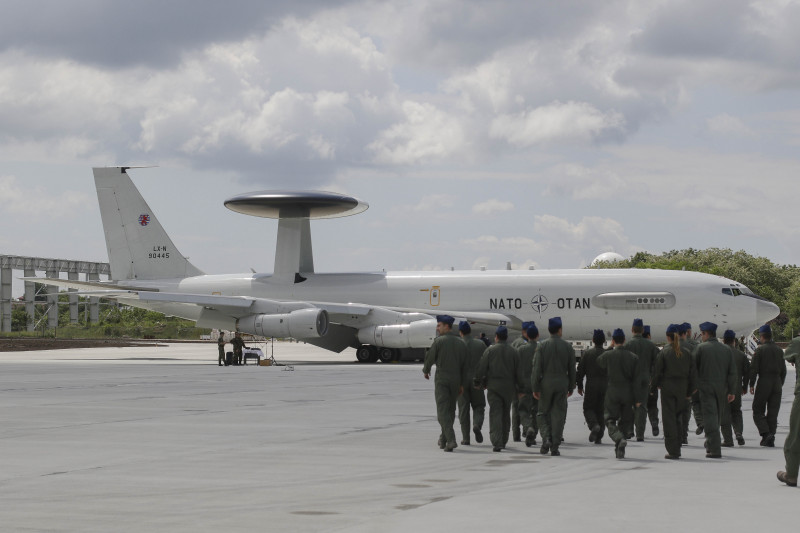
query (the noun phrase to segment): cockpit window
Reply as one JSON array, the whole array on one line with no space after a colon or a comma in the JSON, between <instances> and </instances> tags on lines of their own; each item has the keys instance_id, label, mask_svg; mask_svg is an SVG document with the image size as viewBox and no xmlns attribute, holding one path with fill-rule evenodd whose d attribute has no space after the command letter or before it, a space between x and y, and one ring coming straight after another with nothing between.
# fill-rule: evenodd
<instances>
[{"instance_id":1,"label":"cockpit window","mask_svg":"<svg viewBox=\"0 0 800 533\"><path fill-rule=\"evenodd\" d=\"M722 291L722 293L728 295L732 295L732 293L731 289L727 288L723 288Z\"/></svg>"},{"instance_id":2,"label":"cockpit window","mask_svg":"<svg viewBox=\"0 0 800 533\"><path fill-rule=\"evenodd\" d=\"M722 293L728 295L734 296L738 296L746 292L737 288L722 288Z\"/></svg>"}]
</instances>

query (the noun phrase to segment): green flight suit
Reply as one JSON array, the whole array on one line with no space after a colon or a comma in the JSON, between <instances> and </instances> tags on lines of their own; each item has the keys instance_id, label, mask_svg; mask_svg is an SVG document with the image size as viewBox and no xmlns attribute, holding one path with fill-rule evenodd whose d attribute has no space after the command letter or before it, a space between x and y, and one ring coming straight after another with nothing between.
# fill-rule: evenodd
<instances>
[{"instance_id":1,"label":"green flight suit","mask_svg":"<svg viewBox=\"0 0 800 533\"><path fill-rule=\"evenodd\" d=\"M690 419L694 416L696 426L699 428L703 426L702 417L699 401L699 393L695 392L689 400L687 400L683 413L683 431L684 441L686 441ZM688 338L680 341L682 347L686 347L689 352L693 354L694 350L699 344L694 339Z\"/></svg>"},{"instance_id":2,"label":"green flight suit","mask_svg":"<svg viewBox=\"0 0 800 533\"><path fill-rule=\"evenodd\" d=\"M660 390L662 418L665 446L669 455L679 457L681 452L683 413L688 400L696 388L696 369L690 352L685 344L680 347L680 353L677 355L671 344L667 344L660 352L656 359L652 380L652 389Z\"/></svg>"},{"instance_id":3,"label":"green flight suit","mask_svg":"<svg viewBox=\"0 0 800 533\"><path fill-rule=\"evenodd\" d=\"M708 455L721 455L721 445L720 428L721 424L730 423L725 418L729 412L723 408L727 400L727 395L734 395L736 387L736 373L729 348L720 342L716 337L712 336L706 341L701 343L693 352L694 360L697 370L698 390L702 412L705 435L705 444Z\"/></svg>"},{"instance_id":4,"label":"green flight suit","mask_svg":"<svg viewBox=\"0 0 800 533\"><path fill-rule=\"evenodd\" d=\"M222 367L225 363L225 345L226 343L223 336L221 334L218 339L218 365Z\"/></svg>"},{"instance_id":5,"label":"green flight suit","mask_svg":"<svg viewBox=\"0 0 800 533\"><path fill-rule=\"evenodd\" d=\"M549 441L552 451L557 451L563 437L563 431L567 414L567 399L572 393L576 385L576 370L575 353L573 347L558 335L552 335L547 339L540 342L535 353L531 378L532 391L539 394L537 420L541 436L545 444Z\"/></svg>"},{"instance_id":6,"label":"green flight suit","mask_svg":"<svg viewBox=\"0 0 800 533\"><path fill-rule=\"evenodd\" d=\"M536 419L536 413L538 409L538 401L534 399L531 387L530 377L532 372L533 360L538 344L536 340L533 340L521 345L518 349L519 359L518 374L517 379L522 388L520 392L523 396L518 398L520 422L522 426L522 436L526 438L529 436L534 440L538 430L538 425Z\"/></svg>"},{"instance_id":7,"label":"green flight suit","mask_svg":"<svg viewBox=\"0 0 800 533\"><path fill-rule=\"evenodd\" d=\"M472 335L466 334L461 337L467 348L467 356L465 374L466 380L463 384L463 392L458 398L458 416L461 428L463 443L469 445L472 427L479 432L482 428L484 423L486 400L483 390L474 388L472 383L472 379L478 366L480 359L487 347L483 342L472 337ZM473 425L470 424L470 408L474 414Z\"/></svg>"},{"instance_id":8,"label":"green flight suit","mask_svg":"<svg viewBox=\"0 0 800 533\"><path fill-rule=\"evenodd\" d=\"M735 348L735 346L726 344L729 348L732 355L732 359L736 373L736 388L734 401L730 403L726 403L725 408L729 410L728 424L722 424L721 429L724 443L733 443L733 433L737 438L741 438L743 431L743 417L741 408L742 402L742 395L748 386L750 362L746 354Z\"/></svg>"},{"instance_id":9,"label":"green flight suit","mask_svg":"<svg viewBox=\"0 0 800 533\"><path fill-rule=\"evenodd\" d=\"M467 347L457 334L452 331L437 337L426 353L423 369L423 374L430 374L432 366L436 364L435 385L435 398L437 409L437 419L441 427L440 442L453 447L457 444L454 428L457 398L466 379Z\"/></svg>"},{"instance_id":10,"label":"green flight suit","mask_svg":"<svg viewBox=\"0 0 800 533\"><path fill-rule=\"evenodd\" d=\"M245 347L244 340L240 337L235 336L230 342L233 348L233 356L234 364L242 365L243 348L247 348Z\"/></svg>"},{"instance_id":11,"label":"green flight suit","mask_svg":"<svg viewBox=\"0 0 800 533\"><path fill-rule=\"evenodd\" d=\"M604 419L609 436L618 446L626 437L623 427L627 427L633 417L633 407L637 399L636 394L638 374L638 358L634 353L629 351L622 346L617 346L606 351L598 357L597 362L599 367L606 370L608 382L604 402Z\"/></svg>"},{"instance_id":12,"label":"green flight suit","mask_svg":"<svg viewBox=\"0 0 800 533\"><path fill-rule=\"evenodd\" d=\"M632 338L625 343L624 348L636 354L638 359L637 368L637 375L635 380L636 392L635 402L640 403L639 407L634 407L634 419L635 433L637 440L643 440L647 419L647 405L650 393L650 383L653 366L659 350L653 342L645 338L640 334L635 334Z\"/></svg>"},{"instance_id":13,"label":"green flight suit","mask_svg":"<svg viewBox=\"0 0 800 533\"><path fill-rule=\"evenodd\" d=\"M484 385L487 390L487 398L490 410L489 415L490 439L494 448L504 448L508 441L511 423L510 416L511 403L518 393L517 373L519 362L518 352L509 344L504 341L499 341L486 349L480 360L475 376L475 382Z\"/></svg>"},{"instance_id":14,"label":"green flight suit","mask_svg":"<svg viewBox=\"0 0 800 533\"><path fill-rule=\"evenodd\" d=\"M521 438L520 425L524 426L519 410L519 398L515 397L511 405L511 424L513 437L514 441L519 441ZM518 351L529 342L524 336L520 336L510 343L513 348Z\"/></svg>"},{"instance_id":15,"label":"green flight suit","mask_svg":"<svg viewBox=\"0 0 800 533\"><path fill-rule=\"evenodd\" d=\"M607 372L597 364L598 357L606 351L602 345L597 345L585 351L578 363L576 375L576 385L579 393L583 395L583 412L586 423L592 433L589 438L598 445L605 432L604 415L604 405L607 386ZM584 387L584 376L586 380Z\"/></svg>"},{"instance_id":16,"label":"green flight suit","mask_svg":"<svg viewBox=\"0 0 800 533\"><path fill-rule=\"evenodd\" d=\"M794 398L790 415L789 424L789 428L784 445L784 453L786 465L786 471L789 478L797 479L800 466L800 336L793 339L787 348L784 356L785 360L791 363L795 366L796 376L796 381L794 393Z\"/></svg>"},{"instance_id":17,"label":"green flight suit","mask_svg":"<svg viewBox=\"0 0 800 533\"><path fill-rule=\"evenodd\" d=\"M759 345L754 353L750 369L750 387L755 386L754 398L752 403L753 419L762 437L769 435L775 436L777 428L777 422L782 396L782 389L786 376L786 367L784 359L784 352L771 340Z\"/></svg>"}]
</instances>

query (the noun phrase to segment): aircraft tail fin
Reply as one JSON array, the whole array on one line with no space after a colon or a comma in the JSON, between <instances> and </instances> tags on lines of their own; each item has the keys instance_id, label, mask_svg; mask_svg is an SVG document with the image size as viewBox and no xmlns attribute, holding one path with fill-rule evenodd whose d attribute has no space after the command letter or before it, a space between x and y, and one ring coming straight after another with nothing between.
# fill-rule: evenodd
<instances>
[{"instance_id":1,"label":"aircraft tail fin","mask_svg":"<svg viewBox=\"0 0 800 533\"><path fill-rule=\"evenodd\" d=\"M179 252L126 172L128 167L93 168L95 182L108 251L112 280L140 280L181 278L203 274Z\"/></svg>"}]
</instances>

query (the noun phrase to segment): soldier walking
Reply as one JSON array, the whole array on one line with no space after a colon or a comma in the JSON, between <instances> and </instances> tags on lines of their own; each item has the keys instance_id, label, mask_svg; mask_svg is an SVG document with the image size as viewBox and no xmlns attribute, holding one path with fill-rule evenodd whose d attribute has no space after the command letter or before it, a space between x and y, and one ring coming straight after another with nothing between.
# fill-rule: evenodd
<instances>
[{"instance_id":1,"label":"soldier walking","mask_svg":"<svg viewBox=\"0 0 800 533\"><path fill-rule=\"evenodd\" d=\"M605 352L604 344L606 340L605 333L601 328L593 331L593 347L585 351L578 363L576 375L576 384L579 395L583 396L583 412L586 423L590 430L589 441L599 445L605 431L604 418L604 404L607 385L607 372L597 364L598 357ZM584 388L584 377L586 378L585 389Z\"/></svg>"},{"instance_id":2,"label":"soldier walking","mask_svg":"<svg viewBox=\"0 0 800 533\"><path fill-rule=\"evenodd\" d=\"M790 415L789 424L789 430L784 443L785 471L778 471L777 476L778 480L790 486L797 486L798 470L800 467L800 336L794 338L788 347L783 358L794 366L796 371L796 377L795 394Z\"/></svg>"},{"instance_id":3,"label":"soldier walking","mask_svg":"<svg viewBox=\"0 0 800 533\"><path fill-rule=\"evenodd\" d=\"M697 370L698 390L702 411L706 453L706 458L721 458L720 424L729 422L723 419L727 412L724 408L724 403L733 401L735 397L735 371L729 348L719 342L716 336L717 325L710 322L700 324L703 342L693 351L694 360Z\"/></svg>"},{"instance_id":4,"label":"soldier walking","mask_svg":"<svg viewBox=\"0 0 800 533\"><path fill-rule=\"evenodd\" d=\"M454 318L448 315L438 315L437 320L437 337L426 353L423 371L424 379L429 379L432 366L436 365L437 369L434 381L435 385L435 398L437 409L437 418L441 428L441 433L438 441L439 447L447 452L452 452L457 446L454 426L457 398L463 390L462 386L466 378L467 347L464 343L452 330Z\"/></svg>"},{"instance_id":5,"label":"soldier walking","mask_svg":"<svg viewBox=\"0 0 800 533\"><path fill-rule=\"evenodd\" d=\"M567 412L567 398L572 395L576 382L575 352L572 346L562 338L562 321L559 316L549 319L548 329L550 337L539 343L534 358L531 380L534 399L539 401L537 419L543 443L539 453L546 454L549 450L552 456L560 455L559 446L563 439L563 433Z\"/></svg>"},{"instance_id":6,"label":"soldier walking","mask_svg":"<svg viewBox=\"0 0 800 533\"><path fill-rule=\"evenodd\" d=\"M520 442L522 433L520 431L520 425L524 426L522 420L522 416L519 411L519 398L515 396L511 409L511 417L512 437L514 442ZM528 327L534 322L522 322L521 329L522 327L521 335L511 342L511 346L518 351L529 342L527 331Z\"/></svg>"},{"instance_id":7,"label":"soldier walking","mask_svg":"<svg viewBox=\"0 0 800 533\"><path fill-rule=\"evenodd\" d=\"M762 438L760 444L761 446L774 447L778 416L782 395L782 389L786 376L786 366L783 358L784 352L773 342L771 329L769 325L762 325L759 330L761 345L756 349L752 359L749 378L750 386L750 391L754 396L752 407L754 421Z\"/></svg>"},{"instance_id":8,"label":"soldier walking","mask_svg":"<svg viewBox=\"0 0 800 533\"><path fill-rule=\"evenodd\" d=\"M538 425L536 421L536 413L538 409L538 401L534 399L532 391L531 378L534 357L538 344L537 340L539 336L538 329L534 322L529 322L526 330L527 342L518 348L519 362L517 379L522 388L519 393L518 400L519 417L526 446L530 447L536 444L536 437L538 430Z\"/></svg>"},{"instance_id":9,"label":"soldier walking","mask_svg":"<svg viewBox=\"0 0 800 533\"><path fill-rule=\"evenodd\" d=\"M726 404L726 408L730 410L730 414L728 418L729 423L723 424L721 428L723 437L723 447L733 447L733 432L739 445L742 446L746 443L743 437L743 417L741 408L742 400L742 395L746 394L749 377L750 361L746 355L735 347L735 342L736 336L734 331L730 330L726 330L723 335L723 343L728 346L731 352L734 368L736 373L735 384L735 398L733 402Z\"/></svg>"},{"instance_id":10,"label":"soldier walking","mask_svg":"<svg viewBox=\"0 0 800 533\"><path fill-rule=\"evenodd\" d=\"M650 393L650 384L652 369L659 351L656 345L642 336L644 327L642 319L637 318L633 320L632 331L633 337L625 344L625 348L638 356L637 373L635 385L635 402L637 406L634 411L634 421L636 440L640 442L644 440L644 434L647 421L647 404ZM654 435L658 435L658 425L653 430Z\"/></svg>"},{"instance_id":11,"label":"soldier walking","mask_svg":"<svg viewBox=\"0 0 800 533\"><path fill-rule=\"evenodd\" d=\"M683 411L692 394L696 389L696 370L690 353L685 345L681 345L677 325L672 324L665 330L669 342L659 353L655 361L652 383L652 390L660 390L665 445L667 452L666 459L679 459L681 455L682 429Z\"/></svg>"},{"instance_id":12,"label":"soldier walking","mask_svg":"<svg viewBox=\"0 0 800 533\"><path fill-rule=\"evenodd\" d=\"M648 418L650 422L653 436L659 436L659 416L658 401L659 397L658 390L651 387L646 406ZM643 338L652 341L651 336L651 329L649 325L644 325Z\"/></svg>"},{"instance_id":13,"label":"soldier walking","mask_svg":"<svg viewBox=\"0 0 800 533\"><path fill-rule=\"evenodd\" d=\"M505 326L501 326L496 329L495 343L486 349L480 360L475 376L475 386L487 389L487 397L489 409L490 438L494 452L500 452L507 445L511 424L510 415L511 401L517 397L517 393L522 387L517 382L519 356L516 350L507 343L508 331Z\"/></svg>"},{"instance_id":14,"label":"soldier walking","mask_svg":"<svg viewBox=\"0 0 800 533\"><path fill-rule=\"evenodd\" d=\"M472 386L472 379L478 366L480 359L487 347L483 342L471 336L471 327L467 321L460 321L459 330L462 340L467 348L466 368L464 373L467 379L463 384L463 393L457 397L458 413L462 435L461 445L470 445L470 429L474 432L476 443L483 443L483 437L481 431L484 422L486 401L483 389L477 389ZM472 425L470 428L470 408L474 416Z\"/></svg>"},{"instance_id":15,"label":"soldier walking","mask_svg":"<svg viewBox=\"0 0 800 533\"><path fill-rule=\"evenodd\" d=\"M597 364L607 371L608 381L604 404L604 417L609 436L615 443L615 454L617 459L624 458L627 444L626 435L622 428L628 427L633 417L633 407L640 405L636 399L637 362L637 356L633 353L624 348L625 340L624 332L618 328L612 332L612 348L606 351L598 357Z\"/></svg>"}]
</instances>

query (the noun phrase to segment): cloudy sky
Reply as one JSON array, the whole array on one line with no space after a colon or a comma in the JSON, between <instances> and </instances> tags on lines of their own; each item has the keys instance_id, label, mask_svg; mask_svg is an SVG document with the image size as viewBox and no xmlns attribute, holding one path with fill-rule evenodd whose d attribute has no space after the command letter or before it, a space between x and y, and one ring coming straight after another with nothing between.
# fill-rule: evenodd
<instances>
[{"instance_id":1,"label":"cloudy sky","mask_svg":"<svg viewBox=\"0 0 800 533\"><path fill-rule=\"evenodd\" d=\"M405 0L401 2L240 0L232 3L191 0L121 2L3 0L0 22L0 179L1 253L105 261L107 256L91 173L92 165L157 165L130 174L184 255L208 273L272 269L277 222L233 213L222 206L225 199L245 192L269 189L318 189L350 194L369 203L371 209L356 217L312 222L317 271L504 268L579 268L606 250L623 254L716 246L745 250L783 264L800 264L800 225L796 205L800 187L800 6L797 0L531 1Z\"/></svg>"}]
</instances>

